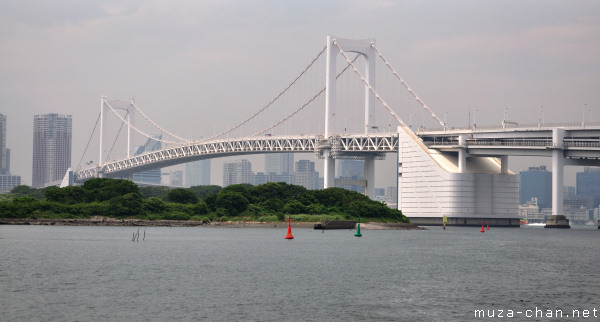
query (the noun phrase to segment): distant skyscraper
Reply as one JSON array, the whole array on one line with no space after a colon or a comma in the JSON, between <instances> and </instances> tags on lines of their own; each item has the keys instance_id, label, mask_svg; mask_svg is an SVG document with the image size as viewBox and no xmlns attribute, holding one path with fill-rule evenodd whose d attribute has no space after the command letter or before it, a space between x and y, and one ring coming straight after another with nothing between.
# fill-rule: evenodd
<instances>
[{"instance_id":1,"label":"distant skyscraper","mask_svg":"<svg viewBox=\"0 0 600 322\"><path fill-rule=\"evenodd\" d=\"M155 185L160 185L162 180L161 171L160 167L157 169L153 169L133 174L133 181L137 183L141 183ZM138 155L158 150L160 150L162 146L162 141L161 143L162 135L158 134L153 136L153 138L148 138L145 145L137 147L134 155Z\"/></svg>"},{"instance_id":2,"label":"distant skyscraper","mask_svg":"<svg viewBox=\"0 0 600 322\"><path fill-rule=\"evenodd\" d=\"M223 186L225 187L234 184L241 184L243 183L254 184L254 174L252 170L251 162L246 159L236 161L232 162L225 162L223 166Z\"/></svg>"},{"instance_id":3,"label":"distant skyscraper","mask_svg":"<svg viewBox=\"0 0 600 322\"><path fill-rule=\"evenodd\" d=\"M176 187L182 187L184 183L183 180L183 171L179 170L174 171L170 172L169 179L170 177L170 185Z\"/></svg>"},{"instance_id":4,"label":"distant skyscraper","mask_svg":"<svg viewBox=\"0 0 600 322\"><path fill-rule=\"evenodd\" d=\"M294 175L294 184L297 185L302 186L308 189L313 190L319 188L319 173L315 171L315 163L311 161L307 160L300 160L296 163L296 167Z\"/></svg>"},{"instance_id":5,"label":"distant skyscraper","mask_svg":"<svg viewBox=\"0 0 600 322\"><path fill-rule=\"evenodd\" d=\"M271 172L269 173L258 172L254 177L254 183L255 185L264 184L268 182L283 182L289 184L293 184L294 182L294 175L292 174L279 174Z\"/></svg>"},{"instance_id":6,"label":"distant skyscraper","mask_svg":"<svg viewBox=\"0 0 600 322\"><path fill-rule=\"evenodd\" d=\"M269 153L265 155L265 173L288 174L292 174L294 170L294 153Z\"/></svg>"},{"instance_id":7,"label":"distant skyscraper","mask_svg":"<svg viewBox=\"0 0 600 322\"><path fill-rule=\"evenodd\" d=\"M340 159L338 165L338 177L343 178L364 178L364 161L360 160L348 160Z\"/></svg>"},{"instance_id":8,"label":"distant skyscraper","mask_svg":"<svg viewBox=\"0 0 600 322\"><path fill-rule=\"evenodd\" d=\"M537 201L540 208L550 208L552 205L552 173L546 170L546 166L541 166L537 167L530 167L528 171L522 171L519 175L519 204L525 204L534 197L537 198Z\"/></svg>"},{"instance_id":9,"label":"distant skyscraper","mask_svg":"<svg viewBox=\"0 0 600 322\"><path fill-rule=\"evenodd\" d=\"M185 185L189 187L193 186L206 185L210 185L210 181L211 163L210 159L206 159L187 163L185 167L186 176L185 177Z\"/></svg>"},{"instance_id":10,"label":"distant skyscraper","mask_svg":"<svg viewBox=\"0 0 600 322\"><path fill-rule=\"evenodd\" d=\"M21 176L14 176L10 174L10 149L6 148L6 136L7 118L4 114L0 114L0 192L9 192L12 188L16 186L21 185Z\"/></svg>"},{"instance_id":11,"label":"distant skyscraper","mask_svg":"<svg viewBox=\"0 0 600 322\"><path fill-rule=\"evenodd\" d=\"M0 114L0 174L4 174L8 172L9 171L6 162L7 164L6 147L6 116L2 114Z\"/></svg>"},{"instance_id":12,"label":"distant skyscraper","mask_svg":"<svg viewBox=\"0 0 600 322\"><path fill-rule=\"evenodd\" d=\"M580 172L576 173L576 192L577 196L584 199L585 205L588 209L592 209L598 207L600 202L600 168L585 167L584 172Z\"/></svg>"},{"instance_id":13,"label":"distant skyscraper","mask_svg":"<svg viewBox=\"0 0 600 322\"><path fill-rule=\"evenodd\" d=\"M48 114L34 116L33 139L33 162L32 185L35 187L41 187L47 184L60 183L71 164L72 126L72 115Z\"/></svg>"},{"instance_id":14,"label":"distant skyscraper","mask_svg":"<svg viewBox=\"0 0 600 322\"><path fill-rule=\"evenodd\" d=\"M348 160L340 159L338 166L338 179L347 181L354 180L364 180L364 161L360 160ZM362 186L351 184L342 184L337 186L348 190L355 191L360 193L364 193L364 187Z\"/></svg>"}]
</instances>

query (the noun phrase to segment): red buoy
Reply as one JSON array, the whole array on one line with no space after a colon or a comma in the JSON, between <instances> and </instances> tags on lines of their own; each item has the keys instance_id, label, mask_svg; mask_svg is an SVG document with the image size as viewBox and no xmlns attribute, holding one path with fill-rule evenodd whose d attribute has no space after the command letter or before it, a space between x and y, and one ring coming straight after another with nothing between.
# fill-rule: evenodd
<instances>
[{"instance_id":1,"label":"red buoy","mask_svg":"<svg viewBox=\"0 0 600 322\"><path fill-rule=\"evenodd\" d=\"M484 233L485 232L484 227L484 222L482 219L482 226L480 232Z\"/></svg>"},{"instance_id":2,"label":"red buoy","mask_svg":"<svg viewBox=\"0 0 600 322\"><path fill-rule=\"evenodd\" d=\"M288 225L287 236L286 234L285 239L292 239L294 238L291 231L291 221L293 221L293 219L291 219L291 215L289 214L287 215L289 216L288 219L285 221L288 221Z\"/></svg>"}]
</instances>

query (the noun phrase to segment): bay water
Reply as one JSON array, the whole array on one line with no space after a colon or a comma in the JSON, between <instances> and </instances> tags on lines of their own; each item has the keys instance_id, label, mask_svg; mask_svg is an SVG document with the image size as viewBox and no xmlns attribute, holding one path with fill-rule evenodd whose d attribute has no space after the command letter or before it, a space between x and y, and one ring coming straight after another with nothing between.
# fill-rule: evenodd
<instances>
[{"instance_id":1,"label":"bay water","mask_svg":"<svg viewBox=\"0 0 600 322\"><path fill-rule=\"evenodd\" d=\"M489 317L531 321L560 320L559 310L563 319L579 320L587 310L586 321L600 320L600 231L594 229L492 228L484 233L473 227L433 227L426 230L362 230L362 238L354 237L351 230L322 231L293 227L292 223L293 240L285 240L286 226L275 228L141 227L139 241L131 241L138 227L0 226L0 321L453 321L480 320Z\"/></svg>"}]
</instances>

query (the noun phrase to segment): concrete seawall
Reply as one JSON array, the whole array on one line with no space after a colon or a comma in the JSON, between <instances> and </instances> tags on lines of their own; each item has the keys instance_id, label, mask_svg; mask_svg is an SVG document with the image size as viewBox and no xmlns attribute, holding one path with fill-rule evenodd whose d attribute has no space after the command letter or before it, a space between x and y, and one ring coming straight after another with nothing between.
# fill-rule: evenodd
<instances>
[{"instance_id":1,"label":"concrete seawall","mask_svg":"<svg viewBox=\"0 0 600 322\"><path fill-rule=\"evenodd\" d=\"M520 218L477 218L455 217L447 217L447 221L446 226L481 226L483 221L485 225L489 225L495 227L520 227ZM443 226L443 217L408 217L413 225L422 226Z\"/></svg>"}]
</instances>

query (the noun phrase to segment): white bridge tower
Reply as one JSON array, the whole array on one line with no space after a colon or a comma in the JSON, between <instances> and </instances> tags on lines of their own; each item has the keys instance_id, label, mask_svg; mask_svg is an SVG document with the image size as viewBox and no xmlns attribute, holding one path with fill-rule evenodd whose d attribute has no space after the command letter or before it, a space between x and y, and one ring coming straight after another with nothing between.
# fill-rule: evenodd
<instances>
[{"instance_id":1,"label":"white bridge tower","mask_svg":"<svg viewBox=\"0 0 600 322\"><path fill-rule=\"evenodd\" d=\"M375 88L375 64L376 54L373 48L374 40L370 39L357 40L338 38L330 35L327 37L326 70L326 89L325 93L326 97L325 110L325 138L331 140L330 138L335 135L336 105L336 83L337 67L336 63L338 54L340 54L340 49L345 52L353 52L362 55L366 60L366 65L365 76L366 80L371 87ZM365 84L365 97L364 128L365 134L370 132L377 127L375 125L374 104L375 98L373 94ZM373 156L366 155L364 160L365 192L370 198L374 198L375 160ZM324 153L324 188L335 187L335 157L330 149Z\"/></svg>"}]
</instances>

